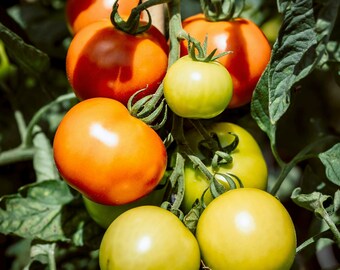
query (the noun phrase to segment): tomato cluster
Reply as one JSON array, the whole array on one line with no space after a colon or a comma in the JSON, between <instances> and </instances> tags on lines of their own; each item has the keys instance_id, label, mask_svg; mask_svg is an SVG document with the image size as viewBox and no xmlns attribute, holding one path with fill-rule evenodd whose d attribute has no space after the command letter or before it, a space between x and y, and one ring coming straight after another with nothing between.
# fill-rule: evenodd
<instances>
[{"instance_id":1,"label":"tomato cluster","mask_svg":"<svg viewBox=\"0 0 340 270\"><path fill-rule=\"evenodd\" d=\"M274 197L266 192L268 175L267 165L259 145L252 135L238 124L213 119L229 108L236 108L249 103L256 84L270 58L270 45L257 26L249 20L239 18L231 21L217 22L207 21L202 14L189 18L183 22L183 29L189 34L185 41L178 43L182 56L168 67L169 44L164 35L152 25L142 33L127 33L109 21L110 13L104 6L104 1L83 1L81 5L69 0L67 4L68 23L73 36L66 58L66 71L71 86L80 101L68 111L58 126L54 140L54 157L58 170L67 183L82 195L85 207L92 219L106 230L100 246L99 261L101 270L122 269L163 269L192 270L199 269L202 263L214 270L225 269L289 269L294 261L296 242L294 225L284 206ZM157 131L129 111L136 100L143 101L145 96L152 98L157 89L163 90L165 102L170 109L169 119L211 119L208 123L197 126L191 122L192 127L173 125L170 132L166 130ZM183 180L175 183L173 164L168 161L169 150L184 157L185 162L179 173ZM190 215L198 205L199 209L196 232L190 231L174 213ZM139 1L121 1L118 10L122 17L127 16ZM197 44L207 35L208 39L204 49L231 53L215 58ZM166 149L164 134L169 137L171 133L175 147ZM225 190L217 195L212 189L217 181ZM180 202L178 208L172 208L178 198ZM147 22L139 21L139 25L146 26Z\"/></svg>"}]
</instances>

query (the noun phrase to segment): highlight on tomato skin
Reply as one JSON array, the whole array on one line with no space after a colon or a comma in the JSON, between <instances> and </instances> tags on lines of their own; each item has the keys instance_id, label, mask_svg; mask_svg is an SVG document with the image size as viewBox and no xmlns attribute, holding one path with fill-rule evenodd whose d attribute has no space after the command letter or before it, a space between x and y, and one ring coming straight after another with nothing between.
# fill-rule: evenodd
<instances>
[{"instance_id":1,"label":"highlight on tomato skin","mask_svg":"<svg viewBox=\"0 0 340 270\"><path fill-rule=\"evenodd\" d=\"M267 65L270 59L271 53L271 45L259 27L249 19L242 18L238 18L228 21L218 21L214 22L206 20L202 13L187 17L182 23L183 29L198 41L203 42L206 37L208 38L208 45L207 47L208 53L216 48L218 53L230 51L230 53L216 60L227 68L232 78L233 82L234 90L232 99L227 108L237 108L248 104L251 100L253 92L259 79ZM181 41L181 55L186 55L188 52L186 41Z\"/></svg>"},{"instance_id":2,"label":"highlight on tomato skin","mask_svg":"<svg viewBox=\"0 0 340 270\"><path fill-rule=\"evenodd\" d=\"M295 226L289 213L282 203L275 197L267 192L256 188L240 188L228 191L219 196L210 203L204 210L198 221L196 235L201 251L202 259L209 268L216 270L221 270L230 269L234 270L267 269L290 270L296 254L296 247L297 243Z\"/></svg>"},{"instance_id":3,"label":"highlight on tomato skin","mask_svg":"<svg viewBox=\"0 0 340 270\"><path fill-rule=\"evenodd\" d=\"M80 100L96 97L108 97L117 100L126 105L130 97L138 91L145 89L135 97L134 101L155 92L161 83L166 73L168 61L168 46L165 37L156 27L152 25L149 30L141 34L133 35L128 34L116 29L109 20L105 20L93 23L82 29L72 40L67 52L66 61L66 71L68 79L75 93Z\"/></svg>"},{"instance_id":4,"label":"highlight on tomato skin","mask_svg":"<svg viewBox=\"0 0 340 270\"><path fill-rule=\"evenodd\" d=\"M69 185L94 202L107 205L120 205L132 202L152 192L160 182L165 172L167 164L167 153L162 140L156 132L142 121L130 115L126 107L119 102L108 98L93 98L80 102L70 109L63 118L58 127L53 142L54 159L57 167L62 177Z\"/></svg>"},{"instance_id":5,"label":"highlight on tomato skin","mask_svg":"<svg viewBox=\"0 0 340 270\"><path fill-rule=\"evenodd\" d=\"M189 55L185 55L174 62L167 72L163 80L164 86L164 97L170 109L179 116L186 118L197 119L210 119L219 115L226 109L233 95L233 86L231 77L227 69L217 61L199 61L193 60Z\"/></svg>"},{"instance_id":6,"label":"highlight on tomato skin","mask_svg":"<svg viewBox=\"0 0 340 270\"><path fill-rule=\"evenodd\" d=\"M74 36L78 32L84 27L90 24L99 20L105 19L109 19L111 14L113 5L117 0L67 0L65 6L65 15L67 24L70 31ZM137 0L118 0L119 6L118 8L118 12L123 18L127 18L130 14L132 9L138 5L139 1Z\"/></svg>"},{"instance_id":7,"label":"highlight on tomato skin","mask_svg":"<svg viewBox=\"0 0 340 270\"><path fill-rule=\"evenodd\" d=\"M125 212L112 222L106 231L102 239L99 250L99 264L101 270L134 270L143 269L166 270L196 270L200 269L200 252L197 241L194 235L186 228L181 220L171 212L161 207L153 206L139 206Z\"/></svg>"}]
</instances>

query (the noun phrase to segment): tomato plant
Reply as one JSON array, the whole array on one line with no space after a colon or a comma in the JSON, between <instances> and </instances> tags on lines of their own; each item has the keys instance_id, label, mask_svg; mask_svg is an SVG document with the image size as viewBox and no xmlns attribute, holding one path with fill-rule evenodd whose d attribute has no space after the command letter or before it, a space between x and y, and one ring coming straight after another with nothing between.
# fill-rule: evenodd
<instances>
[{"instance_id":1,"label":"tomato plant","mask_svg":"<svg viewBox=\"0 0 340 270\"><path fill-rule=\"evenodd\" d=\"M239 141L236 147L229 153L233 161L220 165L217 170L213 170L210 160L207 167L211 173L216 174L216 178L228 189L230 188L228 183L222 174L228 174L233 180L236 186L240 188L240 183L233 177L235 176L239 179L244 187L249 187L267 190L268 172L267 165L261 150L258 144L252 135L246 130L239 125L227 122L215 122L207 127L208 132L215 133L221 146L225 147L231 144L235 138L233 134L237 135ZM198 167L194 167L192 163L187 162L184 170L185 192L182 205L184 212L188 212L191 208L196 199L200 199L204 192L209 186L209 180L203 174ZM199 150L199 143L205 138L195 130L186 133L188 142L191 147L202 160L205 158ZM205 203L209 204L212 199L210 192L206 192L204 196Z\"/></svg>"},{"instance_id":2,"label":"tomato plant","mask_svg":"<svg viewBox=\"0 0 340 270\"><path fill-rule=\"evenodd\" d=\"M173 112L180 116L188 118L212 118L223 112L228 105L232 97L233 87L229 73L222 65L215 61L207 62L195 60L188 56L184 56L175 62L168 70L164 79L164 95L167 103Z\"/></svg>"},{"instance_id":3,"label":"tomato plant","mask_svg":"<svg viewBox=\"0 0 340 270\"><path fill-rule=\"evenodd\" d=\"M227 269L272 269L289 270L294 260L296 244L296 235L294 225L289 214L285 208L276 198L264 191L258 189L248 188L230 190L221 195L211 202L203 212L198 222L196 234L204 262L212 269L218 270Z\"/></svg>"},{"instance_id":4,"label":"tomato plant","mask_svg":"<svg viewBox=\"0 0 340 270\"><path fill-rule=\"evenodd\" d=\"M94 98L80 102L69 110L59 125L54 138L54 156L57 167L65 180L73 187L90 199L98 203L112 205L125 204L136 200L151 192L159 183L165 171L167 156L163 143L157 133L140 120L131 116L126 108L120 102L107 98Z\"/></svg>"},{"instance_id":5,"label":"tomato plant","mask_svg":"<svg viewBox=\"0 0 340 270\"><path fill-rule=\"evenodd\" d=\"M84 0L80 1L76 0L67 0L65 7L65 14L68 26L72 34L76 34L79 30L88 25L96 21L104 19L109 19L112 11L112 8L116 0ZM123 17L128 17L132 9L138 5L139 0L119 0L119 5L118 10L119 14Z\"/></svg>"},{"instance_id":6,"label":"tomato plant","mask_svg":"<svg viewBox=\"0 0 340 270\"><path fill-rule=\"evenodd\" d=\"M115 205L115 206L99 204L83 196L83 199L86 209L93 220L102 227L106 229L112 222L114 220L121 214L128 210L139 206L146 205L151 205L160 206L163 201L164 191L165 193L165 186L157 187L147 195L133 202L121 205Z\"/></svg>"},{"instance_id":7,"label":"tomato plant","mask_svg":"<svg viewBox=\"0 0 340 270\"><path fill-rule=\"evenodd\" d=\"M339 61L339 0L319 1L147 0L139 1L127 17L122 9L138 2L121 0L115 3L104 18L83 27L74 34L65 11L73 0L6 1L0 3L0 262L0 269L84 269L115 268L114 262L122 263L121 268L142 269L154 263L156 269L289 269L340 269L340 180ZM77 1L75 10L83 9L78 18L82 21L86 13L93 18L101 14L97 9L94 16L87 12L105 2ZM175 74L170 81L167 77L181 60L189 67ZM203 79L193 85L190 75L198 66ZM227 89L232 83L233 87L229 105L227 92L222 95L215 87ZM199 113L182 116L176 106ZM230 74L220 79L212 67ZM245 127L257 142L239 127L232 123ZM271 49L263 34L258 28L262 30L270 41ZM150 25L158 26L163 36ZM186 57L187 43L191 49ZM183 91L191 97L185 100ZM142 238L147 232L150 238ZM202 35L193 33L198 29ZM225 46L219 47L217 40Z\"/></svg>"},{"instance_id":8,"label":"tomato plant","mask_svg":"<svg viewBox=\"0 0 340 270\"><path fill-rule=\"evenodd\" d=\"M271 53L271 48L267 39L258 26L249 19L239 18L228 21L208 21L203 14L197 14L183 20L183 28L192 36L201 42L203 42L207 34L208 42L207 48L209 52L216 48L218 53L225 52L230 52L230 53L216 60L227 68L232 78L234 92L231 100L229 104L229 108L235 108L249 103L256 85L260 77L269 61ZM187 41L181 42L181 54L184 55L188 53L187 46Z\"/></svg>"},{"instance_id":9,"label":"tomato plant","mask_svg":"<svg viewBox=\"0 0 340 270\"><path fill-rule=\"evenodd\" d=\"M134 93L145 88L145 91L137 95L137 98L154 93L162 81L167 69L167 54L168 50L165 38L157 28L151 25L150 29L146 32L135 35L128 34L113 27L109 20L95 22L81 30L72 40L67 52L66 61L66 70L69 81L77 96L82 100L94 97L107 97L115 99L125 104Z\"/></svg>"},{"instance_id":10,"label":"tomato plant","mask_svg":"<svg viewBox=\"0 0 340 270\"><path fill-rule=\"evenodd\" d=\"M101 270L122 269L126 270L139 269L160 269L195 270L199 268L200 262L200 253L197 242L194 236L175 215L162 208L154 206L141 206L127 211L114 220L105 233L100 246L100 252L99 257Z\"/></svg>"}]
</instances>

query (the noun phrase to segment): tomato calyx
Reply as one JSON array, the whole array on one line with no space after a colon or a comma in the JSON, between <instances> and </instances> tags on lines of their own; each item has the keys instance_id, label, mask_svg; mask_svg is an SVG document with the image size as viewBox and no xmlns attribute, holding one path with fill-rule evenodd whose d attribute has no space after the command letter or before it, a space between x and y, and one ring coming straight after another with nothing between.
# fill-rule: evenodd
<instances>
[{"instance_id":1,"label":"tomato calyx","mask_svg":"<svg viewBox=\"0 0 340 270\"><path fill-rule=\"evenodd\" d=\"M204 41L202 45L199 41L198 41L189 35L186 38L188 42L188 53L191 59L194 61L206 62L206 63L214 61L221 57L222 57L232 52L229 51L223 52L216 55L217 48L211 51L211 52L208 56L207 53L208 37L206 36Z\"/></svg>"},{"instance_id":2,"label":"tomato calyx","mask_svg":"<svg viewBox=\"0 0 340 270\"><path fill-rule=\"evenodd\" d=\"M140 34L146 31L151 27L152 23L151 15L150 14L148 10L144 8L145 7L141 4L136 7L132 9L131 13L127 20L128 21L124 21L122 17L119 15L118 10L118 5L119 7L118 1L115 1L111 14L110 18L113 25L118 29L128 34L135 35ZM141 13L144 9L145 10L147 15L147 20L145 25L145 23L141 23Z\"/></svg>"},{"instance_id":3,"label":"tomato calyx","mask_svg":"<svg viewBox=\"0 0 340 270\"><path fill-rule=\"evenodd\" d=\"M200 0L201 6L202 9L205 16L206 20L211 21L226 21L239 17L245 5L244 0L237 1L233 0Z\"/></svg>"}]
</instances>

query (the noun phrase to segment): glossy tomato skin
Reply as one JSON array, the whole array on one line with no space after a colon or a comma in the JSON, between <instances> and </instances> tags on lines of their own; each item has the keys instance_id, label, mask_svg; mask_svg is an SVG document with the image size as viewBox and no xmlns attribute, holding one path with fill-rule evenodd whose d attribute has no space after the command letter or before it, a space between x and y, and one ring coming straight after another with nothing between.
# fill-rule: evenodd
<instances>
[{"instance_id":1,"label":"glossy tomato skin","mask_svg":"<svg viewBox=\"0 0 340 270\"><path fill-rule=\"evenodd\" d=\"M203 14L198 14L187 18L183 22L183 28L193 37L202 43L208 34L208 53L216 48L218 53L229 51L232 52L216 60L227 68L232 78L234 89L233 97L228 107L233 108L242 106L250 102L253 91L258 81L270 59L271 51L271 47L266 37L257 25L247 19L239 18L228 21L211 22L206 20ZM181 42L181 55L187 55L187 42Z\"/></svg>"},{"instance_id":2,"label":"glossy tomato skin","mask_svg":"<svg viewBox=\"0 0 340 270\"><path fill-rule=\"evenodd\" d=\"M167 103L173 112L182 117L189 118L202 118L206 119L214 117L223 112L228 105L232 97L233 89L231 78L229 72L219 63L215 61L209 62L194 61L193 59L188 56L184 56L176 61L169 69L164 79L164 96Z\"/></svg>"},{"instance_id":3,"label":"glossy tomato skin","mask_svg":"<svg viewBox=\"0 0 340 270\"><path fill-rule=\"evenodd\" d=\"M118 205L132 202L151 192L159 183L162 178L166 168L167 155L165 147L161 139L156 132L140 120L131 116L125 106L117 101L107 98L93 98L78 103L68 111L57 128L53 144L54 158L59 172L68 184L90 199L98 203L110 205Z\"/></svg>"},{"instance_id":4,"label":"glossy tomato skin","mask_svg":"<svg viewBox=\"0 0 340 270\"><path fill-rule=\"evenodd\" d=\"M207 130L216 134L223 148L234 141L234 136L227 133L231 132L237 135L239 139L238 147L231 152L232 162L228 164L224 164L219 167L217 173L223 174L228 173L236 175L241 180L244 187L259 188L257 189L266 190L268 179L268 171L266 161L258 144L254 137L246 130L240 126L236 124L228 122L216 122L207 126ZM185 192L181 208L186 214L191 208L196 199L200 199L203 193L209 186L209 182L205 176L200 172L198 168L194 168L191 163L186 163L184 172ZM194 130L186 134L189 145L201 159L205 159L198 149L198 143L204 138ZM204 196L204 201L207 206L212 200L211 191L207 191ZM229 185L222 176L216 175L216 178L228 189L230 189ZM236 186L240 187L238 181L234 179ZM206 167L213 173L211 166Z\"/></svg>"},{"instance_id":5,"label":"glossy tomato skin","mask_svg":"<svg viewBox=\"0 0 340 270\"><path fill-rule=\"evenodd\" d=\"M200 266L200 253L197 242L194 236L174 214L160 207L152 206L141 206L125 212L112 222L104 235L100 246L99 257L99 261L101 270L147 270L174 270L198 270Z\"/></svg>"},{"instance_id":6,"label":"glossy tomato skin","mask_svg":"<svg viewBox=\"0 0 340 270\"><path fill-rule=\"evenodd\" d=\"M90 24L99 20L106 19L110 19L111 12L114 4L117 0L67 0L65 7L65 13L66 19L69 29L72 34L76 34L78 32L84 27ZM118 11L119 15L126 19L130 14L132 9L138 5L139 0L119 0L119 4Z\"/></svg>"},{"instance_id":7,"label":"glossy tomato skin","mask_svg":"<svg viewBox=\"0 0 340 270\"><path fill-rule=\"evenodd\" d=\"M208 205L201 215L197 225L196 235L200 248L203 260L207 266L215 270L223 270L227 269L234 270L261 270L266 269L289 270L293 263L295 255L296 243L296 235L294 225L288 212L278 199L266 192L258 189L250 188L242 188L228 191L218 197Z\"/></svg>"},{"instance_id":8,"label":"glossy tomato skin","mask_svg":"<svg viewBox=\"0 0 340 270\"><path fill-rule=\"evenodd\" d=\"M163 201L165 190L165 184L161 187L157 187L151 192L145 196L133 202L121 205L115 205L115 206L99 204L89 199L84 196L83 197L84 204L87 211L91 218L99 225L105 229L107 229L110 224L121 214L125 212L130 209L140 206L145 205L151 205L160 206Z\"/></svg>"},{"instance_id":9,"label":"glossy tomato skin","mask_svg":"<svg viewBox=\"0 0 340 270\"><path fill-rule=\"evenodd\" d=\"M143 96L154 93L162 81L167 69L168 46L166 42L165 38L159 30L153 26L146 32L136 35L129 35L113 27L110 21L102 20L91 24L80 31L72 40L67 52L66 61L66 71L68 79L77 97L82 100L95 97L107 97L115 99L126 105L130 97L136 92L145 88L147 89L142 93L138 94L137 99Z\"/></svg>"}]
</instances>

